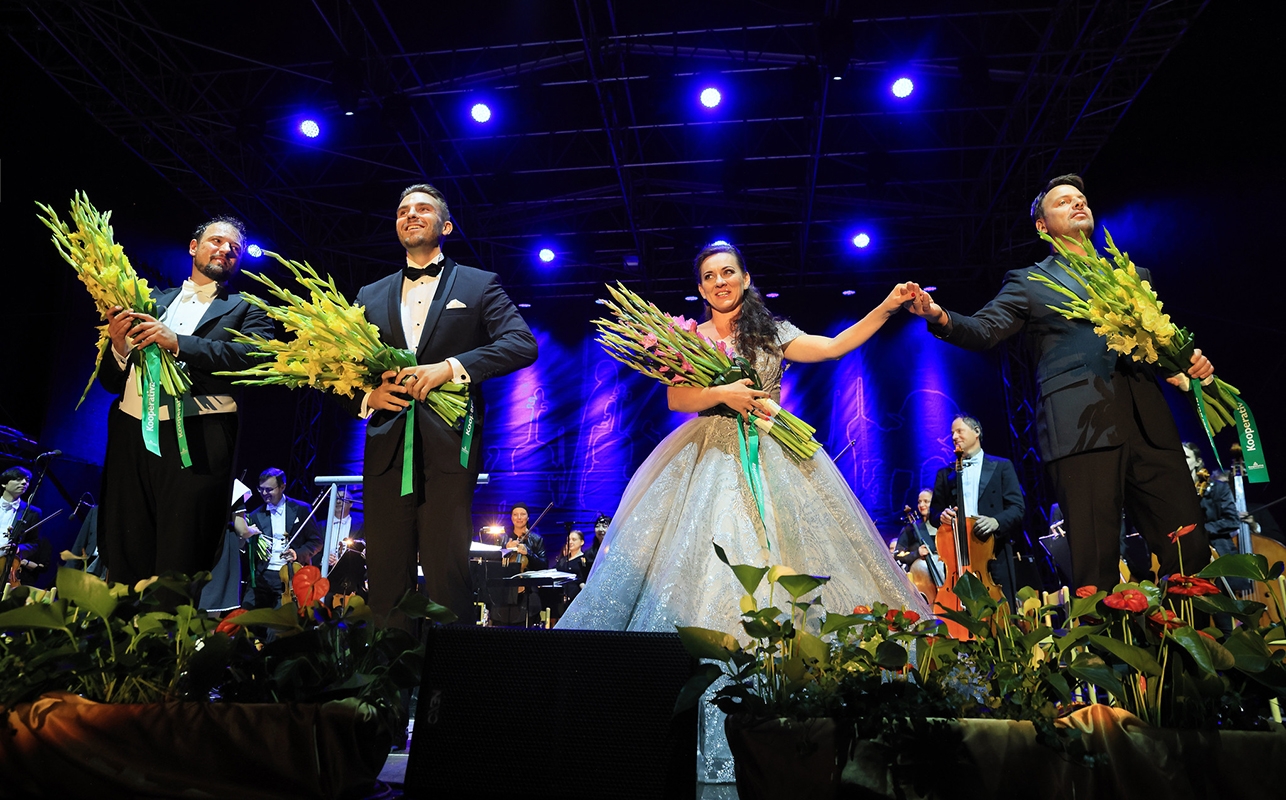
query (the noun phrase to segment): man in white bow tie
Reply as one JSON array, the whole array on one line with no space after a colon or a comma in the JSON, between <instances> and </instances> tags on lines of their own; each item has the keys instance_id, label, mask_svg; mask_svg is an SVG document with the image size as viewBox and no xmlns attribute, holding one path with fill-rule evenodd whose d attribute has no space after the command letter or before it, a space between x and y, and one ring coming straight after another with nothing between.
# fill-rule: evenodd
<instances>
[{"instance_id":1,"label":"man in white bow tie","mask_svg":"<svg viewBox=\"0 0 1286 800\"><path fill-rule=\"evenodd\" d=\"M36 556L38 533L34 529L41 517L40 509L23 500L22 496L30 485L32 474L25 467L13 466L0 473L0 580L6 579L13 565L9 559L16 559L25 570Z\"/></svg>"},{"instance_id":2,"label":"man in white bow tie","mask_svg":"<svg viewBox=\"0 0 1286 800\"><path fill-rule=\"evenodd\" d=\"M219 217L199 225L189 245L193 271L182 287L156 294L158 317L117 308L106 317L112 348L99 367L99 381L106 390L121 396L111 407L99 518L99 545L107 557L109 580L130 584L171 569L188 574L212 568L229 518L233 462L238 426L236 397L230 379L214 376L216 371L241 369L252 365L248 345L234 343L228 329L271 337L275 327L265 314L225 288L235 274L245 241L245 225L235 218ZM162 401L159 411L159 456L147 451L141 429L143 408L129 352L154 343L173 354L192 378L192 388L180 403L192 466L182 467L171 403Z\"/></svg>"},{"instance_id":3,"label":"man in white bow tie","mask_svg":"<svg viewBox=\"0 0 1286 800\"><path fill-rule=\"evenodd\" d=\"M468 622L475 612L468 560L472 529L472 499L481 465L484 406L480 384L532 364L538 353L535 339L494 273L456 263L441 251L442 239L454 229L445 197L430 184L415 184L402 192L394 224L407 258L399 271L359 290L356 299L387 345L416 352L418 366L384 374L384 384L352 404L351 411L368 420L363 466L369 602L382 624L403 593L415 587L417 558L424 571L424 593ZM430 391L450 381L468 384L473 412L473 429L453 430L421 402L415 403L413 461L407 494L403 490L406 414L412 400L423 401ZM390 617L389 624L406 625L404 618Z\"/></svg>"}]
</instances>

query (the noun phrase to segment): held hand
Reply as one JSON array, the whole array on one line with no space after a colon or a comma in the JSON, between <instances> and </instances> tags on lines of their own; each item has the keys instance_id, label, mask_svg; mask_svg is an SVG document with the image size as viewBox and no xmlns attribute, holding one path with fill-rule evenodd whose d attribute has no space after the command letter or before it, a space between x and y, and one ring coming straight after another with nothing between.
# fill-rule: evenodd
<instances>
[{"instance_id":1,"label":"held hand","mask_svg":"<svg viewBox=\"0 0 1286 800\"><path fill-rule=\"evenodd\" d=\"M947 508L940 514L940 523L949 525L954 523L956 516L956 512L954 508Z\"/></svg>"},{"instance_id":2,"label":"held hand","mask_svg":"<svg viewBox=\"0 0 1286 800\"><path fill-rule=\"evenodd\" d=\"M1200 349L1195 349L1191 358L1191 365L1187 373L1190 378L1202 380L1211 376L1214 372L1214 367L1207 357L1205 357Z\"/></svg>"},{"instance_id":3,"label":"held hand","mask_svg":"<svg viewBox=\"0 0 1286 800\"><path fill-rule=\"evenodd\" d=\"M454 372L449 362L443 361L427 365L421 365L401 369L397 374L397 379L405 388L406 392L419 401L424 401L430 391L437 388L450 381L454 376Z\"/></svg>"},{"instance_id":4,"label":"held hand","mask_svg":"<svg viewBox=\"0 0 1286 800\"><path fill-rule=\"evenodd\" d=\"M759 411L759 399L771 397L768 392L752 388L753 381L749 378L744 378L731 384L715 387L722 403L742 415L748 420L751 415Z\"/></svg>"},{"instance_id":5,"label":"held hand","mask_svg":"<svg viewBox=\"0 0 1286 800\"><path fill-rule=\"evenodd\" d=\"M921 545L918 550L919 557L924 558L929 556L929 549L927 545Z\"/></svg>"},{"instance_id":6,"label":"held hand","mask_svg":"<svg viewBox=\"0 0 1286 800\"><path fill-rule=\"evenodd\" d=\"M130 333L136 347L142 348L155 343L162 349L176 355L178 354L178 346L177 335L172 330L152 316L137 312L130 314L136 322Z\"/></svg>"},{"instance_id":7,"label":"held hand","mask_svg":"<svg viewBox=\"0 0 1286 800\"><path fill-rule=\"evenodd\" d=\"M388 370L381 375L382 382L377 388L373 390L367 400L367 406L372 409L397 412L409 407L410 402L402 388L396 381L398 371Z\"/></svg>"},{"instance_id":8,"label":"held hand","mask_svg":"<svg viewBox=\"0 0 1286 800\"><path fill-rule=\"evenodd\" d=\"M128 354L130 343L128 334L135 321L131 312L120 306L115 306L108 313L105 318L108 325L108 333L114 350L122 357Z\"/></svg>"},{"instance_id":9,"label":"held hand","mask_svg":"<svg viewBox=\"0 0 1286 800\"><path fill-rule=\"evenodd\" d=\"M936 303L928 292L920 291L914 299L903 305L909 312L917 316L924 318L929 322L941 324L945 322L945 311Z\"/></svg>"},{"instance_id":10,"label":"held hand","mask_svg":"<svg viewBox=\"0 0 1286 800\"><path fill-rule=\"evenodd\" d=\"M243 538L248 538L262 534L260 530L256 525L251 524L246 526L246 533Z\"/></svg>"},{"instance_id":11,"label":"held hand","mask_svg":"<svg viewBox=\"0 0 1286 800\"><path fill-rule=\"evenodd\" d=\"M328 566L333 567L338 563L338 557L334 553L328 554Z\"/></svg>"},{"instance_id":12,"label":"held hand","mask_svg":"<svg viewBox=\"0 0 1286 800\"><path fill-rule=\"evenodd\" d=\"M922 291L919 285L913 282L904 282L896 285L882 303L880 307L891 315L896 313L903 308L914 302L917 297Z\"/></svg>"},{"instance_id":13,"label":"held hand","mask_svg":"<svg viewBox=\"0 0 1286 800\"><path fill-rule=\"evenodd\" d=\"M992 517L979 515L975 517L974 530L975 534L982 538L987 537L994 533L998 530L998 523L996 519Z\"/></svg>"}]
</instances>

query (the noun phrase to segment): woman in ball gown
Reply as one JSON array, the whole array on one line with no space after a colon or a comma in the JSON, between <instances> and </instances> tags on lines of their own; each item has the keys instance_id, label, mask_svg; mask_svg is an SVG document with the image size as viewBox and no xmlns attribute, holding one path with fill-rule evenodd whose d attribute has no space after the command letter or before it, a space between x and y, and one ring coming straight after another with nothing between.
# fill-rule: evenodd
<instances>
[{"instance_id":1,"label":"woman in ball gown","mask_svg":"<svg viewBox=\"0 0 1286 800\"><path fill-rule=\"evenodd\" d=\"M757 369L763 390L752 389L749 379L716 387L673 386L667 392L670 409L698 414L666 437L637 470L627 487L584 587L561 619L558 628L670 632L678 625L694 625L739 634L741 586L731 570L717 559L712 543L719 543L732 563L787 566L800 572L831 576L821 593L828 609L842 613L877 600L925 614L929 611L891 555L870 518L824 450L801 463L768 436L760 436L759 460L764 508L763 520L741 466L737 420L713 412L721 404L739 413L764 415L763 398L779 401L783 361L816 362L840 358L865 342L919 290L915 284L899 284L873 311L835 337L805 334L786 320L773 318L752 282L738 249L719 243L703 250L694 261L699 290L710 316L697 330L708 338L731 347ZM706 703L701 736L699 774L704 782L731 782L732 768L718 710ZM768 601L765 581L759 603Z\"/></svg>"}]
</instances>

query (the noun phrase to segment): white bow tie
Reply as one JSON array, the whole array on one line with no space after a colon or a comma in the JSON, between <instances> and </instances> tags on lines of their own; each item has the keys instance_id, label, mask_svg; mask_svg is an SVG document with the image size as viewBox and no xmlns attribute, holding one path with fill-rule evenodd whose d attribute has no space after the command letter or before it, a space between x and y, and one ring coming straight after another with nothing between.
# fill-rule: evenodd
<instances>
[{"instance_id":1,"label":"white bow tie","mask_svg":"<svg viewBox=\"0 0 1286 800\"><path fill-rule=\"evenodd\" d=\"M0 510L11 511L16 512L20 505L18 501L12 501L14 502L0 500Z\"/></svg>"},{"instance_id":2,"label":"white bow tie","mask_svg":"<svg viewBox=\"0 0 1286 800\"><path fill-rule=\"evenodd\" d=\"M206 284L197 285L189 279L184 281L178 298L178 302L183 302L191 298L195 298L202 302L208 302L213 299L219 289L219 284L213 282Z\"/></svg>"}]
</instances>

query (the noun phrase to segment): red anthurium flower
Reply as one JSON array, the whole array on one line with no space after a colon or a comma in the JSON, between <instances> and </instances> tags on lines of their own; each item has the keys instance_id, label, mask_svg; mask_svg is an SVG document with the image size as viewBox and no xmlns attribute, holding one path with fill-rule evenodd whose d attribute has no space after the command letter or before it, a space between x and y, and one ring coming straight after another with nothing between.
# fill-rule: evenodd
<instances>
[{"instance_id":1,"label":"red anthurium flower","mask_svg":"<svg viewBox=\"0 0 1286 800\"><path fill-rule=\"evenodd\" d=\"M292 578L291 585L298 606L301 611L319 601L329 592L330 586L328 579L321 576L320 568L310 565L301 568Z\"/></svg>"},{"instance_id":2,"label":"red anthurium flower","mask_svg":"<svg viewBox=\"0 0 1286 800\"><path fill-rule=\"evenodd\" d=\"M1175 629L1185 626L1186 622L1174 612L1168 609L1163 608L1153 614L1149 615L1148 619L1160 627L1167 629Z\"/></svg>"},{"instance_id":3,"label":"red anthurium flower","mask_svg":"<svg viewBox=\"0 0 1286 800\"><path fill-rule=\"evenodd\" d=\"M1178 543L1178 540L1183 536L1193 531L1197 525L1193 524L1190 524L1179 528L1175 531L1168 534L1169 538L1172 543Z\"/></svg>"},{"instance_id":4,"label":"red anthurium flower","mask_svg":"<svg viewBox=\"0 0 1286 800\"><path fill-rule=\"evenodd\" d=\"M231 635L235 634L240 627L239 623L232 621L237 617L247 612L248 609L238 608L228 613L215 628L215 632L219 632Z\"/></svg>"},{"instance_id":5,"label":"red anthurium flower","mask_svg":"<svg viewBox=\"0 0 1286 800\"><path fill-rule=\"evenodd\" d=\"M913 610L904 610L903 615L907 621L911 623L917 623L920 619L920 615Z\"/></svg>"},{"instance_id":6,"label":"red anthurium flower","mask_svg":"<svg viewBox=\"0 0 1286 800\"><path fill-rule=\"evenodd\" d=\"M1167 593L1182 596L1197 596L1217 594L1221 591L1217 585L1206 579L1198 577L1173 574L1167 578Z\"/></svg>"},{"instance_id":7,"label":"red anthurium flower","mask_svg":"<svg viewBox=\"0 0 1286 800\"><path fill-rule=\"evenodd\" d=\"M1075 592L1075 596L1079 598L1087 598L1098 592L1097 587L1092 585L1088 585L1078 588Z\"/></svg>"},{"instance_id":8,"label":"red anthurium flower","mask_svg":"<svg viewBox=\"0 0 1286 800\"><path fill-rule=\"evenodd\" d=\"M1208 633L1202 630L1198 630L1197 633L1212 641L1219 641L1215 637Z\"/></svg>"},{"instance_id":9,"label":"red anthurium flower","mask_svg":"<svg viewBox=\"0 0 1286 800\"><path fill-rule=\"evenodd\" d=\"M1126 589L1107 596L1103 601L1108 607L1135 612L1140 612L1146 610L1149 604L1147 596L1141 591L1134 589Z\"/></svg>"},{"instance_id":10,"label":"red anthurium flower","mask_svg":"<svg viewBox=\"0 0 1286 800\"><path fill-rule=\"evenodd\" d=\"M854 606L853 614L870 614L871 610L869 606L862 605Z\"/></svg>"},{"instance_id":11,"label":"red anthurium flower","mask_svg":"<svg viewBox=\"0 0 1286 800\"><path fill-rule=\"evenodd\" d=\"M886 620L891 622L897 618L898 611L894 609L889 609L885 616Z\"/></svg>"}]
</instances>

